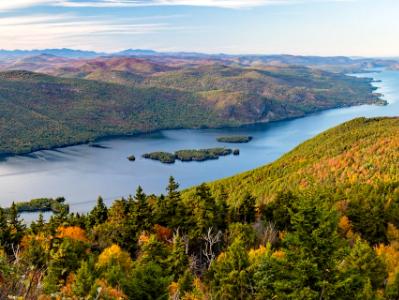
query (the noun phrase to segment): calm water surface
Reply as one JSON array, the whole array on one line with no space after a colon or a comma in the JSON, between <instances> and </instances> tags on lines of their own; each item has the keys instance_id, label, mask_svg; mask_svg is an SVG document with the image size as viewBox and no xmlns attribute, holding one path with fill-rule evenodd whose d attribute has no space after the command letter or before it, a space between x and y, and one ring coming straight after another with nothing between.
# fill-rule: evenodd
<instances>
[{"instance_id":1,"label":"calm water surface","mask_svg":"<svg viewBox=\"0 0 399 300\"><path fill-rule=\"evenodd\" d=\"M361 74L356 76L371 77L382 82L374 83L390 104L386 106L374 106L366 105L348 108L334 109L311 115L303 118L235 129L199 130L168 130L142 136L104 140L100 142L108 149L93 148L86 145L74 146L52 151L40 151L27 156L12 157L0 163L0 206L8 206L13 201L20 201L35 198L64 196L70 204L72 211L86 212L95 204L97 196L102 195L108 204L118 197L134 194L136 188L140 184L147 193L162 193L171 174L181 183L182 188L228 176L258 167L274 160L300 143L329 128L356 117L387 116L399 115L399 72L384 71L380 73ZM224 146L241 149L241 156L227 156L214 161L185 163L177 162L171 166L140 158L143 153L155 151L173 151L183 149L216 147L214 146ZM229 134L251 135L255 138L249 144L223 144L216 142L216 137ZM135 162L129 162L126 157L133 154L137 157Z\"/></svg>"}]
</instances>

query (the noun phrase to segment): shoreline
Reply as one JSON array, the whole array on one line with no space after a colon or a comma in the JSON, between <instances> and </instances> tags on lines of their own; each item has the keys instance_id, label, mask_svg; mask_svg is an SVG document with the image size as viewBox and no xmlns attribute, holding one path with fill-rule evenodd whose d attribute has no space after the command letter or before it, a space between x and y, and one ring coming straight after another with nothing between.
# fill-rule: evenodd
<instances>
[{"instance_id":1,"label":"shoreline","mask_svg":"<svg viewBox=\"0 0 399 300\"><path fill-rule=\"evenodd\" d=\"M372 91L370 95L375 97L373 102L358 103L351 105L341 105L325 108L315 108L313 111L306 113L300 115L261 121L244 123L237 125L224 125L212 127L204 125L204 126L188 128L181 127L163 128L156 129L145 132L137 132L109 134L99 135L98 137L79 142L61 144L50 147L39 147L30 151L18 153L0 153L0 163L5 161L9 158L16 157L26 157L41 151L54 151L65 148L82 145L99 144L103 141L115 139L135 137L145 136L145 135L157 133L168 130L192 130L215 129L226 129L243 128L254 125L266 124L303 118L311 115L330 110L342 108L357 107L355 106L369 105L384 106L389 105L389 102L383 98L383 94L377 92L379 88L372 83L381 82L381 80L376 81L374 77L361 77L369 80ZM349 74L347 75L356 77L360 74L367 74L380 73L382 70L363 70L359 72ZM103 147L95 147L99 149Z\"/></svg>"},{"instance_id":2,"label":"shoreline","mask_svg":"<svg viewBox=\"0 0 399 300\"><path fill-rule=\"evenodd\" d=\"M87 140L80 142L62 144L46 148L47 147L38 148L29 152L15 153L0 153L0 163L5 161L9 158L16 157L27 157L37 152L44 151L55 151L58 149L62 149L75 146L93 144L93 143L101 145L101 141L113 140L114 139L137 137L143 136L169 130L195 130L226 129L243 128L262 124L266 124L303 118L322 112L335 109L355 107L365 105L385 106L390 104L389 102L383 99L383 95L379 93L372 93L377 97L374 102L366 103L359 103L352 105L342 105L326 108L315 109L315 110L301 115L269 120L255 122L243 123L235 126L233 125L230 126L226 125L211 127L207 126L203 126L192 128L174 127L176 128L162 128L144 132L137 132L122 134L111 134L101 135L94 139ZM103 147L95 147L99 149Z\"/></svg>"}]
</instances>

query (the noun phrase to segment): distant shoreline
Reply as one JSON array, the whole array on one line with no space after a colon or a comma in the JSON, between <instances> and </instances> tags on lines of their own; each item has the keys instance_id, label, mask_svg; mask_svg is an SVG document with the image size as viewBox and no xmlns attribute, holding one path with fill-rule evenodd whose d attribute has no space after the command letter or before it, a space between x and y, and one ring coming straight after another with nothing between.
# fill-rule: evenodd
<instances>
[{"instance_id":1,"label":"distant shoreline","mask_svg":"<svg viewBox=\"0 0 399 300\"><path fill-rule=\"evenodd\" d=\"M184 128L180 127L170 128L162 128L150 131L144 132L138 132L122 134L109 134L103 135L91 140L87 140L79 142L69 143L57 145L53 147L44 147L35 149L31 151L19 153L0 153L0 162L5 161L7 158L20 156L25 157L37 152L44 151L53 151L57 149L62 149L74 146L83 145L95 144L101 146L101 141L111 140L121 138L137 137L155 133L163 131L172 130L185 130L189 129L192 130L223 129L246 128L244 127L260 124L265 124L283 121L287 121L307 117L313 114L334 109L353 107L365 105L388 105L389 103L385 100L380 97L384 96L377 93L377 97L374 102L368 103L359 103L352 105L341 105L327 108L323 109L315 109L314 111L301 115L264 121L245 123L235 126L225 126L227 125L213 127L205 126L198 127L194 128ZM104 147L92 147L100 149Z\"/></svg>"}]
</instances>

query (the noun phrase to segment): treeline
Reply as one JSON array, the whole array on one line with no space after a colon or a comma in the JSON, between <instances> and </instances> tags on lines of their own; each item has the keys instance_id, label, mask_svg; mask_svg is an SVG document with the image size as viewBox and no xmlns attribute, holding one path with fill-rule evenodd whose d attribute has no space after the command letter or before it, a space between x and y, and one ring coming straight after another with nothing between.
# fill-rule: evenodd
<instances>
[{"instance_id":1,"label":"treeline","mask_svg":"<svg viewBox=\"0 0 399 300\"><path fill-rule=\"evenodd\" d=\"M183 162L198 161L214 160L220 158L218 157L227 156L233 153L235 155L239 155L239 149L235 149L233 150L228 148L220 147L219 148L197 149L191 149L179 150L173 153L165 152L157 152L147 153L143 154L143 158L155 160L165 163L171 164L178 160Z\"/></svg>"},{"instance_id":2,"label":"treeline","mask_svg":"<svg viewBox=\"0 0 399 300\"><path fill-rule=\"evenodd\" d=\"M249 192L235 202L228 201L229 195L223 188L213 194L207 184L201 184L191 193L183 197L175 180L170 178L166 194L160 196L148 195L139 187L134 196L115 201L108 209L100 197L95 207L86 215L70 213L66 205L46 222L42 218L28 226L23 225L14 204L9 212L0 211L0 298L19 297L28 299L191 299L399 299L399 294L399 184L381 185L377 190L370 186L359 187L351 199L343 200L345 191L323 190L302 193L280 192L269 204L261 205Z\"/></svg>"},{"instance_id":3,"label":"treeline","mask_svg":"<svg viewBox=\"0 0 399 300\"><path fill-rule=\"evenodd\" d=\"M43 198L33 199L29 201L25 202L21 202L13 203L12 206L14 206L18 213L29 212L49 212L47 211L57 212L63 209L63 205L64 206L68 204L65 204L65 198L61 197L53 199L51 198ZM11 208L7 209L10 210L15 209L11 207Z\"/></svg>"},{"instance_id":4,"label":"treeline","mask_svg":"<svg viewBox=\"0 0 399 300\"><path fill-rule=\"evenodd\" d=\"M370 79L358 78L300 67L249 68L236 66L225 66L216 64L199 66L182 66L157 72L144 75L140 72L115 70L111 67L92 72L78 67L73 73L59 73L65 78L24 71L0 72L0 85L1 95L0 108L3 120L0 130L2 141L0 145L0 155L23 154L39 150L83 143L91 143L101 137L108 136L128 135L172 128L199 128L232 127L250 123L265 122L303 116L308 113L337 107L384 102L374 92ZM119 62L123 65L126 58L119 58Z\"/></svg>"}]
</instances>

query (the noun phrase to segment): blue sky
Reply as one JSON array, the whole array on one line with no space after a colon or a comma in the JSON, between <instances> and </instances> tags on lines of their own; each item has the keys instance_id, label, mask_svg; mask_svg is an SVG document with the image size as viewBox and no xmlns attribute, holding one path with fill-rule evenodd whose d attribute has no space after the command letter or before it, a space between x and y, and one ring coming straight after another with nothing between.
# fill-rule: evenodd
<instances>
[{"instance_id":1,"label":"blue sky","mask_svg":"<svg viewBox=\"0 0 399 300\"><path fill-rule=\"evenodd\" d=\"M58 48L64 47L111 52L129 48L153 49L163 51L194 51L212 53L220 53L279 54L283 53L309 55L395 56L399 56L399 0L394 0L0 0L0 48L7 49Z\"/></svg>"}]
</instances>

